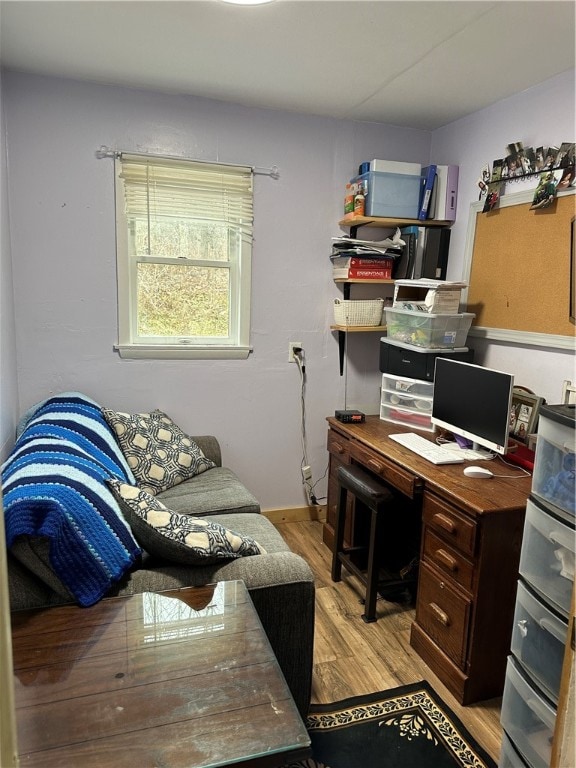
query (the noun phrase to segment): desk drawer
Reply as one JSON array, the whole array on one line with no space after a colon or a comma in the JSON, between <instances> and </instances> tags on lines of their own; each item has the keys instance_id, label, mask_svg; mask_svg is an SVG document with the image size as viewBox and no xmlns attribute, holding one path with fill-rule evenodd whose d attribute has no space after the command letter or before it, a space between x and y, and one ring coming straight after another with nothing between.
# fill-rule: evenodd
<instances>
[{"instance_id":1,"label":"desk drawer","mask_svg":"<svg viewBox=\"0 0 576 768\"><path fill-rule=\"evenodd\" d=\"M423 518L424 524L462 553L472 557L475 551L476 523L458 513L448 504L429 494L425 494L423 508Z\"/></svg>"},{"instance_id":2,"label":"desk drawer","mask_svg":"<svg viewBox=\"0 0 576 768\"><path fill-rule=\"evenodd\" d=\"M417 476L409 472L381 455L357 443L352 443L350 447L350 457L386 481L392 486L408 497L413 498L421 488L422 482Z\"/></svg>"},{"instance_id":3,"label":"desk drawer","mask_svg":"<svg viewBox=\"0 0 576 768\"><path fill-rule=\"evenodd\" d=\"M419 579L416 612L416 622L432 640L450 659L463 670L465 665L469 618L471 607L471 601L463 597L426 564L422 562Z\"/></svg>"},{"instance_id":4,"label":"desk drawer","mask_svg":"<svg viewBox=\"0 0 576 768\"><path fill-rule=\"evenodd\" d=\"M434 564L437 569L451 579L468 591L472 591L473 571L474 566L458 552L450 547L441 539L429 530L426 529L424 535L423 555L424 559Z\"/></svg>"},{"instance_id":5,"label":"desk drawer","mask_svg":"<svg viewBox=\"0 0 576 768\"><path fill-rule=\"evenodd\" d=\"M347 462L349 451L349 447L350 443L349 439L329 428L327 439L327 448L329 453L337 455L344 463L349 463Z\"/></svg>"}]
</instances>

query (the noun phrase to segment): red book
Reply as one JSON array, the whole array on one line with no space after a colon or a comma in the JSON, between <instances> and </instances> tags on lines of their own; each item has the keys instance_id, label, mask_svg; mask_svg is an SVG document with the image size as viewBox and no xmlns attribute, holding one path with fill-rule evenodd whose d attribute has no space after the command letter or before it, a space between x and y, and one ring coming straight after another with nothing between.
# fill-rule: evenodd
<instances>
[{"instance_id":1,"label":"red book","mask_svg":"<svg viewBox=\"0 0 576 768\"><path fill-rule=\"evenodd\" d=\"M348 268L333 268L333 279L353 279L391 279L392 275L392 268L390 267L383 268L373 267L352 267Z\"/></svg>"},{"instance_id":2,"label":"red book","mask_svg":"<svg viewBox=\"0 0 576 768\"><path fill-rule=\"evenodd\" d=\"M378 258L356 257L331 257L333 267L338 268L363 267L368 267L381 269L388 268L392 268L394 264L394 258Z\"/></svg>"}]
</instances>

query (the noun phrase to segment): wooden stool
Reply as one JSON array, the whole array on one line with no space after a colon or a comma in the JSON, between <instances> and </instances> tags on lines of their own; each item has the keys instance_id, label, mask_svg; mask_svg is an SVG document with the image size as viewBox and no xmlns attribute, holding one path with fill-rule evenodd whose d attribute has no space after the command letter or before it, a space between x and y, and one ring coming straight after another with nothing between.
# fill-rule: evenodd
<instances>
[{"instance_id":1,"label":"wooden stool","mask_svg":"<svg viewBox=\"0 0 576 768\"><path fill-rule=\"evenodd\" d=\"M339 486L338 504L336 518L331 578L335 582L340 581L342 564L366 586L365 611L361 618L367 623L376 621L376 605L379 583L379 565L377 548L383 526L385 512L389 510L394 497L386 485L355 465L340 466L337 473ZM356 499L355 508L356 514L371 513L370 522L367 569L364 573L351 559L351 553L366 549L366 547L344 548L344 532L347 496L348 492L352 493ZM406 586L402 580L386 581L385 586L396 588Z\"/></svg>"}]
</instances>

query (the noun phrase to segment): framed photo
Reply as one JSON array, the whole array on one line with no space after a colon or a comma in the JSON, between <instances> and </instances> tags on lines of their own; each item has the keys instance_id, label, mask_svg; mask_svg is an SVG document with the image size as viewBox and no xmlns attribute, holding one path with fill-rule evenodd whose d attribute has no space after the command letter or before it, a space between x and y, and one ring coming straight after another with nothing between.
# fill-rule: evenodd
<instances>
[{"instance_id":1,"label":"framed photo","mask_svg":"<svg viewBox=\"0 0 576 768\"><path fill-rule=\"evenodd\" d=\"M514 387L513 391L512 404L510 415L509 433L510 437L519 442L527 444L530 435L535 431L538 419L539 409L544 399L523 389Z\"/></svg>"}]
</instances>

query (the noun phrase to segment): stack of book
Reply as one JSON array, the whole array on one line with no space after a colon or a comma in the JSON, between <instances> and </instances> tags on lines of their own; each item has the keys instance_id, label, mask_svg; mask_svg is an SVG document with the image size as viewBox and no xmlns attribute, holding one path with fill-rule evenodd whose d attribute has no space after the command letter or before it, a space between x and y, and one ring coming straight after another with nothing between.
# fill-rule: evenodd
<instances>
[{"instance_id":1,"label":"stack of book","mask_svg":"<svg viewBox=\"0 0 576 768\"><path fill-rule=\"evenodd\" d=\"M330 256L333 272L332 279L349 279L376 280L391 279L393 273L395 260L400 258L403 253L403 246L392 240L387 240L379 242L366 241L345 237L340 238L333 238L332 252Z\"/></svg>"}]
</instances>

